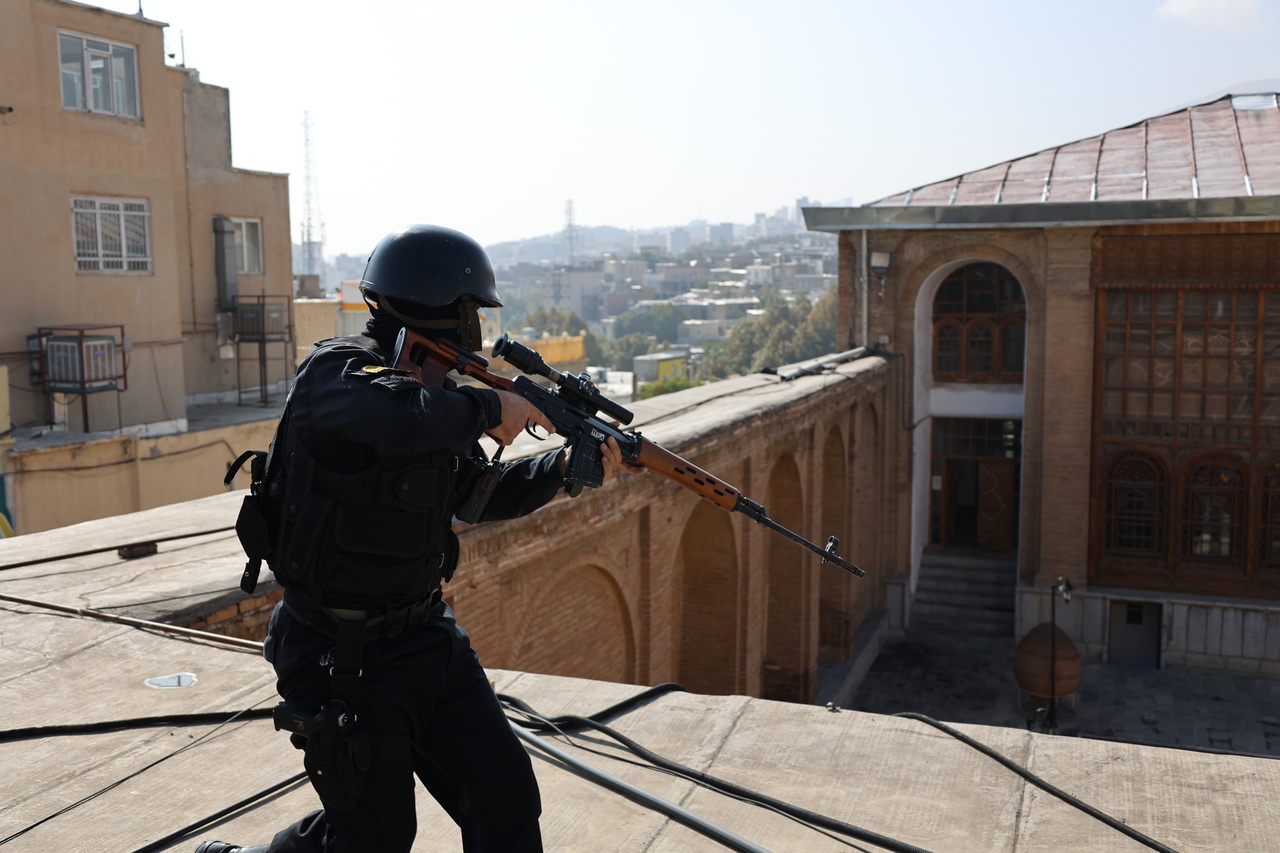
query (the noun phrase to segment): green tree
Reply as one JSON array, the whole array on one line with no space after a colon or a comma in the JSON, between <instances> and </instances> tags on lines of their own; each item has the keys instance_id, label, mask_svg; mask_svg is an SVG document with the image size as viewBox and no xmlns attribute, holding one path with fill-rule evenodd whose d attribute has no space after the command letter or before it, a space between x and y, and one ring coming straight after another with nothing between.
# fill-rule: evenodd
<instances>
[{"instance_id":1,"label":"green tree","mask_svg":"<svg viewBox=\"0 0 1280 853\"><path fill-rule=\"evenodd\" d=\"M683 376L672 376L647 384L641 388L638 395L639 399L645 399L682 390L702 384L701 382L691 380Z\"/></svg>"},{"instance_id":2,"label":"green tree","mask_svg":"<svg viewBox=\"0 0 1280 853\"><path fill-rule=\"evenodd\" d=\"M736 373L757 372L763 368L798 362L828 354L835 351L838 296L833 288L813 305L805 294L797 295L790 303L776 291L768 291L762 298L762 315L738 322L722 345L706 348L698 373L700 379L723 378Z\"/></svg>"},{"instance_id":3,"label":"green tree","mask_svg":"<svg viewBox=\"0 0 1280 853\"><path fill-rule=\"evenodd\" d=\"M633 370L633 357L654 352L660 352L670 347L665 341L660 343L641 333L631 333L606 343L603 363L611 369L618 370Z\"/></svg>"},{"instance_id":4,"label":"green tree","mask_svg":"<svg viewBox=\"0 0 1280 853\"><path fill-rule=\"evenodd\" d=\"M545 334L553 336L560 335L584 335L584 347L586 359L591 366L605 364L607 355L598 337L589 332L587 322L574 312L568 309L539 307L528 313L519 325L532 327Z\"/></svg>"},{"instance_id":5,"label":"green tree","mask_svg":"<svg viewBox=\"0 0 1280 853\"><path fill-rule=\"evenodd\" d=\"M588 328L587 322L574 312L568 309L539 307L528 313L522 321L522 326L530 326L548 335L576 335L584 333Z\"/></svg>"},{"instance_id":6,"label":"green tree","mask_svg":"<svg viewBox=\"0 0 1280 853\"><path fill-rule=\"evenodd\" d=\"M665 304L632 308L617 317L615 324L615 334L620 337L633 333L638 333L669 341L678 340L680 323L689 318L687 312L680 306Z\"/></svg>"}]
</instances>

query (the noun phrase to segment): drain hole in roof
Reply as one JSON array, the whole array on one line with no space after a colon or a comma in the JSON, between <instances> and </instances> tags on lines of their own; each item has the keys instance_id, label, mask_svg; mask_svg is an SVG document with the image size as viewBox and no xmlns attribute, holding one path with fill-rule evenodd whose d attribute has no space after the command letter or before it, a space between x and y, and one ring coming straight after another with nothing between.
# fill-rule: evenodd
<instances>
[{"instance_id":1,"label":"drain hole in roof","mask_svg":"<svg viewBox=\"0 0 1280 853\"><path fill-rule=\"evenodd\" d=\"M144 680L144 684L149 687L160 689L185 688L194 685L198 679L194 673L184 672L148 678Z\"/></svg>"}]
</instances>

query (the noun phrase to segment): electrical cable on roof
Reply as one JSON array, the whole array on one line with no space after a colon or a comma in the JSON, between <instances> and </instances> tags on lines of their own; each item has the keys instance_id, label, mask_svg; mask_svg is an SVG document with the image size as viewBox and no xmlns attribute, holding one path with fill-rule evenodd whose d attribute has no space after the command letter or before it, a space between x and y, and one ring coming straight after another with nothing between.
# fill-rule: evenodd
<instances>
[{"instance_id":1,"label":"electrical cable on roof","mask_svg":"<svg viewBox=\"0 0 1280 853\"><path fill-rule=\"evenodd\" d=\"M307 779L307 773L303 771L261 790L230 805L219 811L204 817L142 847L131 852L134 853L151 853L162 850L207 826L246 808L292 785L299 784Z\"/></svg>"},{"instance_id":2,"label":"electrical cable on roof","mask_svg":"<svg viewBox=\"0 0 1280 853\"><path fill-rule=\"evenodd\" d=\"M36 726L5 730L0 730L0 743L25 739L71 736L151 727L197 725L220 722L225 719L228 712L205 712L203 713L179 714L111 720L87 723ZM270 719L273 715L273 709L263 708L253 708L238 712L237 716L246 719Z\"/></svg>"},{"instance_id":3,"label":"electrical cable on roof","mask_svg":"<svg viewBox=\"0 0 1280 853\"><path fill-rule=\"evenodd\" d=\"M66 559L70 559L145 545L191 538L235 530L233 525L206 530L154 538L117 545L96 547L91 549L22 561L8 564L0 565L0 571L18 568Z\"/></svg>"},{"instance_id":4,"label":"electrical cable on roof","mask_svg":"<svg viewBox=\"0 0 1280 853\"><path fill-rule=\"evenodd\" d=\"M903 712L893 716L919 721L934 727L991 758L1027 781L1105 824L1152 849L1165 853L1178 853L1174 849L1167 846L1056 787L1012 761L990 747L939 721L914 712Z\"/></svg>"},{"instance_id":5,"label":"electrical cable on roof","mask_svg":"<svg viewBox=\"0 0 1280 853\"><path fill-rule=\"evenodd\" d=\"M782 801L674 762L647 749L597 720L607 715L607 710L587 717L568 715L549 718L549 722L566 729L581 728L592 728L613 738L649 763L671 770L720 792L768 805L785 814L797 816L804 821L881 847L896 853L929 853L924 849ZM499 699L513 708L540 716L521 700L499 693ZM625 704L634 704L647 698L647 692L634 697ZM545 729L545 723L521 723L527 727ZM664 690L683 689L675 685L663 685Z\"/></svg>"},{"instance_id":6,"label":"electrical cable on roof","mask_svg":"<svg viewBox=\"0 0 1280 853\"><path fill-rule=\"evenodd\" d=\"M246 711L241 711L234 714L219 725L172 752L109 784L104 787L5 837L0 839L0 846L7 844L44 824L77 808L116 788L152 768L190 749L203 742L244 715Z\"/></svg>"},{"instance_id":7,"label":"electrical cable on roof","mask_svg":"<svg viewBox=\"0 0 1280 853\"><path fill-rule=\"evenodd\" d=\"M571 741L573 736L551 721L529 712L511 708L533 720L546 724L556 731L564 742L584 751L639 768L652 770L690 781L705 788L716 790L684 773L640 761L631 759ZM864 853L872 852L831 832L755 799L739 796L723 791L715 791L748 804L768 808L776 813L829 838L834 841Z\"/></svg>"},{"instance_id":8,"label":"electrical cable on roof","mask_svg":"<svg viewBox=\"0 0 1280 853\"><path fill-rule=\"evenodd\" d=\"M513 722L512 729L516 736L530 744L535 748L548 753L568 768L592 782L608 789L644 807L657 812L704 836L739 853L770 853L766 849L670 801L666 800L574 758L567 753L543 741L531 732L525 731Z\"/></svg>"},{"instance_id":9,"label":"electrical cable on roof","mask_svg":"<svg viewBox=\"0 0 1280 853\"><path fill-rule=\"evenodd\" d=\"M720 792L773 807L785 814L797 813L803 822L826 827L892 850L907 853L929 853L922 849L792 805L683 766L653 753L598 721L626 711L662 693L685 690L679 684L665 683L644 691L587 717L569 715L550 718L543 717L519 699L498 693L500 701L528 717L543 722L517 723L528 728L550 729L565 734L564 729L593 728L611 737L657 767L669 770ZM1174 850L1060 789L1002 755L990 747L926 715L910 712L893 715L929 724L986 755L1032 784L1159 853L1178 853ZM0 846L128 781L148 769L196 745L226 725L254 710L250 709L236 714L219 726L176 751L1 840ZM164 629L176 627L60 606L0 595L0 599L84 615ZM77 733L72 731L47 731L42 734L36 728L0 732L0 740ZM136 721L121 721L127 724L152 725L151 718L140 718ZM256 798L262 798L286 785L287 780ZM256 800L250 797L232 808L239 808ZM238 641L261 650L262 643ZM110 722L85 725L121 727ZM51 729L78 729L82 726L70 726ZM210 635L219 640L233 639Z\"/></svg>"}]
</instances>

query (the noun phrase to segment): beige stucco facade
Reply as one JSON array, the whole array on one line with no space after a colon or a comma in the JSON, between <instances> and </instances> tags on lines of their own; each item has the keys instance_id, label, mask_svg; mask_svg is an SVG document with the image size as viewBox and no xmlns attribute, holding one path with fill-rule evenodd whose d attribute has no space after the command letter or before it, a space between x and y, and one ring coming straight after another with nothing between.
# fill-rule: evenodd
<instances>
[{"instance_id":1,"label":"beige stucco facade","mask_svg":"<svg viewBox=\"0 0 1280 853\"><path fill-rule=\"evenodd\" d=\"M16 441L6 468L10 471L79 467L103 453L119 462L118 450L93 446L102 433L116 433L123 448L138 437L174 436L145 454L165 454L183 444L211 444L224 437L189 438L188 407L212 394L234 399L236 391L261 384L260 349L237 338L231 296L255 297L288 307L292 294L288 176L239 170L232 166L228 90L201 82L197 70L165 65L162 23L59 0L17 0L0 5L0 32L5 33L5 50L0 53L0 122L0 248L5 309L0 312L0 346L13 388L7 409ZM209 493L229 457L211 465L189 449L172 458L153 488L141 477L95 468L99 487L69 490L33 474L6 477L6 507L20 532ZM48 351L36 343L41 328L77 344L79 333L103 339L114 355L115 387L89 393L50 393L42 380L41 365L51 370ZM68 38L86 47L122 53L130 64L110 59L112 98L134 97L136 107L68 106ZM215 260L214 217L242 220L260 236L260 259L219 286ZM107 259L108 231L121 221L128 261L85 260L84 228L101 227L92 244ZM267 363L267 387L278 388L293 372L292 352L276 344ZM76 199L142 212L137 214L75 213ZM84 431L83 441L28 441L35 432ZM88 448L70 455L69 446Z\"/></svg>"}]
</instances>

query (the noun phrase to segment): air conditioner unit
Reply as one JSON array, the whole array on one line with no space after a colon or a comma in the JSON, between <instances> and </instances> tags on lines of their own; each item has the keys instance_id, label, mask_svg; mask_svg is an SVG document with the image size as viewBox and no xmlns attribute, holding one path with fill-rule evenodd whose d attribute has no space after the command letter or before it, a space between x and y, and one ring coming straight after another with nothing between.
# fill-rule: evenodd
<instances>
[{"instance_id":1,"label":"air conditioner unit","mask_svg":"<svg viewBox=\"0 0 1280 853\"><path fill-rule=\"evenodd\" d=\"M236 322L236 334L241 341L281 341L286 339L288 319L287 306L283 303L267 303L242 301L237 303Z\"/></svg>"},{"instance_id":2,"label":"air conditioner unit","mask_svg":"<svg viewBox=\"0 0 1280 853\"><path fill-rule=\"evenodd\" d=\"M64 337L52 336L46 339L45 352L45 377L47 386L51 391L76 393L117 389L118 372L115 338L107 336Z\"/></svg>"}]
</instances>

